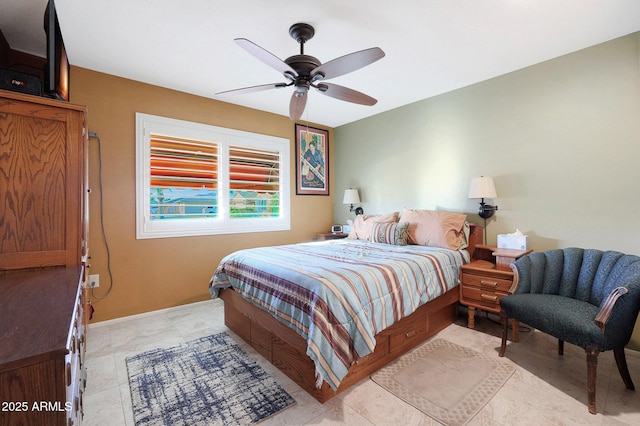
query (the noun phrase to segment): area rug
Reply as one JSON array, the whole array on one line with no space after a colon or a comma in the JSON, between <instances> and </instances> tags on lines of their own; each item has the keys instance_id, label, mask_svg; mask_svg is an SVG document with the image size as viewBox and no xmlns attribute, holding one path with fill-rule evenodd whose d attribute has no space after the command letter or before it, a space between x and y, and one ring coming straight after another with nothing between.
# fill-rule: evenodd
<instances>
[{"instance_id":1,"label":"area rug","mask_svg":"<svg viewBox=\"0 0 640 426\"><path fill-rule=\"evenodd\" d=\"M434 339L423 344L372 375L372 380L393 394L441 423L448 425L465 425L477 414L504 384L515 371L515 367L506 360L500 359L497 354L491 358L443 339Z\"/></svg>"},{"instance_id":2,"label":"area rug","mask_svg":"<svg viewBox=\"0 0 640 426\"><path fill-rule=\"evenodd\" d=\"M293 398L234 342L226 332L197 339L175 347L156 349L126 358L135 425L251 425L273 415L296 402Z\"/></svg>"}]
</instances>

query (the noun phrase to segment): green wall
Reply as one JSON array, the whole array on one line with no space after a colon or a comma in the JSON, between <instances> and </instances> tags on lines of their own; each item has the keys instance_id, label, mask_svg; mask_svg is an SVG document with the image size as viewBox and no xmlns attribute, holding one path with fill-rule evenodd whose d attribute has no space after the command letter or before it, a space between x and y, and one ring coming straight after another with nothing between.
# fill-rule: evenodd
<instances>
[{"instance_id":1,"label":"green wall","mask_svg":"<svg viewBox=\"0 0 640 426\"><path fill-rule=\"evenodd\" d=\"M385 213L408 207L467 212L471 220L483 223L476 214L478 201L467 198L471 177L483 175L494 177L498 198L492 201L500 208L487 223L488 244L495 244L497 234L512 232L517 228L529 236L529 246L537 251L573 246L615 250L640 255L640 149L640 32L623 37L502 76L339 127L335 130L334 159L335 168L334 213L336 223L344 223L352 216L341 202L342 192L349 187L359 188L365 214ZM633 345L640 350L640 327L636 326Z\"/></svg>"}]
</instances>

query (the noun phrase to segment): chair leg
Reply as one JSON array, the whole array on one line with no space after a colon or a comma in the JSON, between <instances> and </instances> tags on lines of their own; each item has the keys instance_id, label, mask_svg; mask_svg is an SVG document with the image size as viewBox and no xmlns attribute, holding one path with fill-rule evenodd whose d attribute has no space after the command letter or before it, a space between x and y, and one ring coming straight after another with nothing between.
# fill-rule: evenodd
<instances>
[{"instance_id":1,"label":"chair leg","mask_svg":"<svg viewBox=\"0 0 640 426\"><path fill-rule=\"evenodd\" d=\"M558 355L561 355L561 357L564 353L564 342L562 339L558 339Z\"/></svg>"},{"instance_id":2,"label":"chair leg","mask_svg":"<svg viewBox=\"0 0 640 426\"><path fill-rule=\"evenodd\" d=\"M514 342L518 342L519 340L519 321L515 319L511 319L511 325L512 329L511 336L512 336L511 341Z\"/></svg>"},{"instance_id":3,"label":"chair leg","mask_svg":"<svg viewBox=\"0 0 640 426\"><path fill-rule=\"evenodd\" d=\"M586 353L587 365L587 382L588 404L588 409L591 414L597 414L596 405L596 384L597 364L597 360L599 352L597 348L591 345L587 345L585 349Z\"/></svg>"},{"instance_id":4,"label":"chair leg","mask_svg":"<svg viewBox=\"0 0 640 426\"><path fill-rule=\"evenodd\" d=\"M624 383L627 389L631 390L635 390L635 388L630 375L629 372L626 360L625 352L624 351L624 347L614 348L614 354L617 366Z\"/></svg>"},{"instance_id":5,"label":"chair leg","mask_svg":"<svg viewBox=\"0 0 640 426\"><path fill-rule=\"evenodd\" d=\"M506 346L508 334L508 319L505 311L501 309L500 313L500 317L503 330L502 335L501 347L499 353L499 357L503 357L506 350Z\"/></svg>"}]
</instances>

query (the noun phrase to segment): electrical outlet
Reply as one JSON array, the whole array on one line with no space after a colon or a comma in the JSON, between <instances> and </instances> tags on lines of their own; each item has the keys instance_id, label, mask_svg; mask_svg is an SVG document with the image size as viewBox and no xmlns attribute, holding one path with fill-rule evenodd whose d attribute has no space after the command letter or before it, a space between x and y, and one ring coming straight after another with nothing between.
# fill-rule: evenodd
<instances>
[{"instance_id":1,"label":"electrical outlet","mask_svg":"<svg viewBox=\"0 0 640 426\"><path fill-rule=\"evenodd\" d=\"M99 274L91 274L93 275L89 275L89 287L92 288L99 287Z\"/></svg>"}]
</instances>

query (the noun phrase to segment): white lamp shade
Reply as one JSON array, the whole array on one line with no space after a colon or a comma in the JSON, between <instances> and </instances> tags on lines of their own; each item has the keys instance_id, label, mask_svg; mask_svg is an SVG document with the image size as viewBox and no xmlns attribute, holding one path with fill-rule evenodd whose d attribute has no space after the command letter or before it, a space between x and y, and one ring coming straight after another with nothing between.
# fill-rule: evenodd
<instances>
[{"instance_id":1,"label":"white lamp shade","mask_svg":"<svg viewBox=\"0 0 640 426\"><path fill-rule=\"evenodd\" d=\"M490 177L486 177L482 176L472 178L468 198L497 198L497 194L495 189L494 180Z\"/></svg>"},{"instance_id":2,"label":"white lamp shade","mask_svg":"<svg viewBox=\"0 0 640 426\"><path fill-rule=\"evenodd\" d=\"M355 204L360 203L360 201L359 194L357 189L351 189L351 188L345 190L343 200L343 204Z\"/></svg>"}]
</instances>

